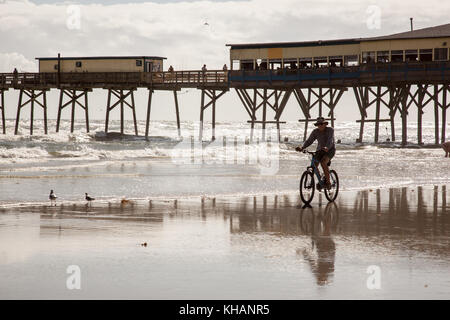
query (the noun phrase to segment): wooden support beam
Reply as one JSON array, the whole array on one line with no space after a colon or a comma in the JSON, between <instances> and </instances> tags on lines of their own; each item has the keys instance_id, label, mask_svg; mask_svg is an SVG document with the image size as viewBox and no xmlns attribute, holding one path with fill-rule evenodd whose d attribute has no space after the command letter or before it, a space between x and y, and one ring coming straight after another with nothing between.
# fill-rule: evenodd
<instances>
[{"instance_id":1,"label":"wooden support beam","mask_svg":"<svg viewBox=\"0 0 450 320\"><path fill-rule=\"evenodd\" d=\"M131 92L131 96L132 108L131 106L132 112L134 125L135 131L135 135L138 136L138 130L137 121L135 104L134 95L133 91Z\"/></svg>"},{"instance_id":2,"label":"wooden support beam","mask_svg":"<svg viewBox=\"0 0 450 320\"><path fill-rule=\"evenodd\" d=\"M218 94L216 94L216 89L208 89L202 88L201 98L200 115L200 119L199 138L201 142L203 135L203 129L204 111L210 106L212 106L212 140L216 139L215 138L215 119L216 101L228 91L229 90L223 90ZM206 101L206 97L210 98L211 102L205 103Z\"/></svg>"},{"instance_id":3,"label":"wooden support beam","mask_svg":"<svg viewBox=\"0 0 450 320\"><path fill-rule=\"evenodd\" d=\"M424 99L427 91L428 89L428 85L424 85L420 84L417 87L418 94L417 105L417 113L418 119L417 117L418 125L418 130L417 134L418 144L421 145L423 144L422 134L423 128L423 116L424 112L423 110L427 103L426 101L424 104Z\"/></svg>"},{"instance_id":4,"label":"wooden support beam","mask_svg":"<svg viewBox=\"0 0 450 320\"><path fill-rule=\"evenodd\" d=\"M283 112L291 95L294 90L290 89L289 89L285 91L283 97L280 102L276 111L275 119L280 119ZM278 102L277 103L278 105Z\"/></svg>"},{"instance_id":5,"label":"wooden support beam","mask_svg":"<svg viewBox=\"0 0 450 320\"><path fill-rule=\"evenodd\" d=\"M402 128L402 144L404 147L407 143L407 124L408 106L407 101L410 90L410 85L406 85L401 88L402 89L401 98L401 108Z\"/></svg>"},{"instance_id":6,"label":"wooden support beam","mask_svg":"<svg viewBox=\"0 0 450 320\"><path fill-rule=\"evenodd\" d=\"M377 143L378 143L379 137L379 124L381 101L380 103L381 97L381 86L377 86L376 101L375 123L375 131L374 142Z\"/></svg>"},{"instance_id":7,"label":"wooden support beam","mask_svg":"<svg viewBox=\"0 0 450 320\"><path fill-rule=\"evenodd\" d=\"M267 124L275 124L279 123L282 124L286 124L286 121L266 121L268 120L264 121L259 120L251 121L253 120L248 120L247 123L250 123L254 122L252 123L263 124L265 122Z\"/></svg>"},{"instance_id":8,"label":"wooden support beam","mask_svg":"<svg viewBox=\"0 0 450 320\"><path fill-rule=\"evenodd\" d=\"M18 133L19 121L20 117L20 113L22 105L23 94L23 90L20 90L19 94L19 98L17 111L15 127L15 135L19 134Z\"/></svg>"},{"instance_id":9,"label":"wooden support beam","mask_svg":"<svg viewBox=\"0 0 450 320\"><path fill-rule=\"evenodd\" d=\"M253 92L253 98L252 113L253 115L252 120L256 120L256 113L257 109L256 105L257 101L257 89L254 89ZM253 121L251 124L250 141L253 141L254 129L255 122Z\"/></svg>"},{"instance_id":10,"label":"wooden support beam","mask_svg":"<svg viewBox=\"0 0 450 320\"><path fill-rule=\"evenodd\" d=\"M442 114L441 121L442 125L441 138L441 143L444 143L446 139L446 127L447 123L446 116L447 109L449 106L447 103L447 93L449 89L449 85L447 84L446 83L443 87L442 94L442 100L441 109Z\"/></svg>"},{"instance_id":11,"label":"wooden support beam","mask_svg":"<svg viewBox=\"0 0 450 320\"><path fill-rule=\"evenodd\" d=\"M147 109L146 124L145 137L148 138L149 132L150 117L151 109L152 98L153 90L150 88L148 88L148 104Z\"/></svg>"},{"instance_id":12,"label":"wooden support beam","mask_svg":"<svg viewBox=\"0 0 450 320\"><path fill-rule=\"evenodd\" d=\"M4 92L8 89L0 89L0 109L2 121L2 130L3 134L6 134L6 130L5 113L5 107Z\"/></svg>"},{"instance_id":13,"label":"wooden support beam","mask_svg":"<svg viewBox=\"0 0 450 320\"><path fill-rule=\"evenodd\" d=\"M108 97L106 111L106 116L105 133L109 132L108 131L109 119L109 114L115 107L120 106L120 132L123 136L125 130L124 125L124 107L126 106L130 108L132 112L133 118L134 123L135 135L138 135L137 121L135 108L136 109L134 98L134 92L138 88L120 89L108 88ZM111 104L111 96L115 96L118 100L113 104ZM129 102L127 101L128 97L131 101Z\"/></svg>"},{"instance_id":14,"label":"wooden support beam","mask_svg":"<svg viewBox=\"0 0 450 320\"><path fill-rule=\"evenodd\" d=\"M203 133L203 126L204 112L205 106L204 108L205 102L205 89L202 89L201 96L200 116L200 120L199 135L199 139L200 143L202 141Z\"/></svg>"},{"instance_id":15,"label":"wooden support beam","mask_svg":"<svg viewBox=\"0 0 450 320\"><path fill-rule=\"evenodd\" d=\"M178 134L179 139L181 136L180 117L179 112L179 108L177 95L177 91L175 90L173 91L174 97L175 106L176 116L177 126Z\"/></svg>"},{"instance_id":16,"label":"wooden support beam","mask_svg":"<svg viewBox=\"0 0 450 320\"><path fill-rule=\"evenodd\" d=\"M434 85L434 109L435 129L435 144L439 144L439 92L438 85Z\"/></svg>"},{"instance_id":17,"label":"wooden support beam","mask_svg":"<svg viewBox=\"0 0 450 320\"><path fill-rule=\"evenodd\" d=\"M254 115L251 110L254 108L252 108L252 104L247 98L247 96L241 91L245 91L245 89L239 89L237 88L235 89L238 95L238 96L242 103L246 111L249 115L251 119L254 119Z\"/></svg>"},{"instance_id":18,"label":"wooden support beam","mask_svg":"<svg viewBox=\"0 0 450 320\"><path fill-rule=\"evenodd\" d=\"M314 119L308 118L310 119L299 119L298 122L314 121L316 120ZM325 118L323 119L329 121L333 120L332 118ZM357 122L361 121L359 120L355 121ZM334 118L335 121L337 119L335 118Z\"/></svg>"},{"instance_id":19,"label":"wooden support beam","mask_svg":"<svg viewBox=\"0 0 450 320\"><path fill-rule=\"evenodd\" d=\"M84 95L85 99L85 103L84 108L85 112L86 130L88 134L90 130L89 119L89 114L88 109L89 111L88 104L88 91L85 91Z\"/></svg>"},{"instance_id":20,"label":"wooden support beam","mask_svg":"<svg viewBox=\"0 0 450 320\"><path fill-rule=\"evenodd\" d=\"M359 107L360 113L361 114L360 127L359 137L358 141L361 142L363 137L364 127L365 118L367 117L366 106L365 102L366 100L364 98L362 89L358 87L353 87L354 92L358 107Z\"/></svg>"},{"instance_id":21,"label":"wooden support beam","mask_svg":"<svg viewBox=\"0 0 450 320\"><path fill-rule=\"evenodd\" d=\"M47 120L47 108L46 93L50 89L20 89L16 120L15 130L15 134L17 135L19 126L20 118L20 112L22 108L29 104L31 105L30 114L30 135L34 134L33 133L34 125L34 108L35 104L43 108L44 124L44 131L46 135L48 133ZM24 103L22 103L24 94L30 98ZM42 97L42 102L38 101L38 97ZM37 93L34 92L37 91Z\"/></svg>"},{"instance_id":22,"label":"wooden support beam","mask_svg":"<svg viewBox=\"0 0 450 320\"><path fill-rule=\"evenodd\" d=\"M262 127L262 141L265 141L266 120L266 116L267 100L267 89L263 89L263 95L264 93L263 102L263 113L262 120L263 118Z\"/></svg>"},{"instance_id":23,"label":"wooden support beam","mask_svg":"<svg viewBox=\"0 0 450 320\"><path fill-rule=\"evenodd\" d=\"M109 115L111 110L110 105L111 107L111 90L108 90L108 95L107 102L106 113L105 128L105 132L107 135L108 131L109 119Z\"/></svg>"},{"instance_id":24,"label":"wooden support beam","mask_svg":"<svg viewBox=\"0 0 450 320\"><path fill-rule=\"evenodd\" d=\"M215 121L216 101L216 94L215 90L212 90L212 124L212 140L215 140Z\"/></svg>"},{"instance_id":25,"label":"wooden support beam","mask_svg":"<svg viewBox=\"0 0 450 320\"><path fill-rule=\"evenodd\" d=\"M72 104L71 121L71 132L74 132L75 113L75 101L76 100L72 99ZM76 92L75 90L72 90L72 96L75 96Z\"/></svg>"},{"instance_id":26,"label":"wooden support beam","mask_svg":"<svg viewBox=\"0 0 450 320\"><path fill-rule=\"evenodd\" d=\"M370 123L374 122L372 123L381 122L389 122L392 120L390 119L364 119L365 124L366 123ZM357 123L359 123L362 121L360 120L356 120Z\"/></svg>"}]
</instances>

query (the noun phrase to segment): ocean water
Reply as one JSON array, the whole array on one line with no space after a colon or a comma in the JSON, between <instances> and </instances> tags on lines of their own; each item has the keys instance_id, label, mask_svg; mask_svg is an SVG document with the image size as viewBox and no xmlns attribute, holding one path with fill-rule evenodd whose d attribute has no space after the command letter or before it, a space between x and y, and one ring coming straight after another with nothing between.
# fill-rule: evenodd
<instances>
[{"instance_id":1,"label":"ocean water","mask_svg":"<svg viewBox=\"0 0 450 320\"><path fill-rule=\"evenodd\" d=\"M110 126L110 134L104 134L104 121L91 121L91 132L86 134L84 121L78 121L72 135L69 121L62 121L60 132L56 134L50 125L48 136L44 134L42 122L34 122L35 134L30 136L26 119L21 125L19 135L13 135L14 120L7 120L7 135L0 135L0 204L4 206L24 205L47 202L50 189L54 189L59 201L75 202L84 200L85 191L102 201L129 199L149 199L157 197L176 197L265 194L270 193L297 193L299 177L310 161L307 155L298 153L293 150L303 140L303 125L290 121L281 128L282 143L276 144L277 134L275 130L268 130L264 134L269 143L263 143L263 132L256 128L251 142L249 125L245 123L217 123L216 128L216 140L211 142L211 124L205 123L203 133L203 142L198 142L199 126L197 122L182 122L180 138L174 121L152 121L149 139L133 135L133 123L126 120L126 135L122 137L118 134L119 122L114 120ZM373 126L366 126L364 144L354 142L359 134L359 125L353 122L338 122L335 127L335 140L341 140L331 166L339 173L342 190L357 190L370 188L446 184L450 182L450 160L439 146L430 146L434 141L434 123L425 123L423 136L426 146L421 148L414 144L415 126L411 125L408 129L411 143L409 148L400 148L398 143L386 142L388 135L386 128L380 127L380 145L373 145ZM141 135L145 130L145 121L140 121L137 126ZM315 144L309 148L315 150Z\"/></svg>"}]
</instances>

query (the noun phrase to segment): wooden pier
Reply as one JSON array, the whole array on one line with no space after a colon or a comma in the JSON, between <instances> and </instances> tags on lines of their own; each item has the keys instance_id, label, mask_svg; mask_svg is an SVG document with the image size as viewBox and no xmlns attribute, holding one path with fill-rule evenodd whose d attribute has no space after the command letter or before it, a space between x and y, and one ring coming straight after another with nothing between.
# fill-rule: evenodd
<instances>
[{"instance_id":1,"label":"wooden pier","mask_svg":"<svg viewBox=\"0 0 450 320\"><path fill-rule=\"evenodd\" d=\"M21 109L30 106L30 134L33 134L33 124L35 107L40 107L44 116L44 130L47 134L47 93L54 88L60 91L56 128L57 133L60 129L60 121L63 110L68 106L71 110L71 132L74 131L75 107L80 107L85 114L86 129L89 133L89 118L88 95L94 89L107 89L105 132L108 132L110 112L116 107L120 109L120 132L124 134L124 114L126 106L132 113L134 122L134 134L138 134L135 102L133 97L137 89L144 88L148 90L148 99L145 136L150 134L150 116L153 92L165 90L173 91L178 132L180 133L179 103L177 93L183 88L194 88L201 90L200 113L200 138L203 137L204 112L209 106L212 110L212 139L215 139L216 101L233 88L248 115L252 131L256 124L261 124L263 132L268 124L275 124L280 133L281 117L290 98L294 98L305 118L298 121L305 123L304 139L306 139L309 123L316 117L312 115L313 108L317 108L317 116L323 116L331 121L331 125L334 126L336 108L344 92L350 90L354 93L360 115L360 129L358 141L363 142L364 125L371 122L375 123L375 143L379 142L379 125L383 122L391 123L391 140L396 142L394 118L398 111L402 120L402 144L407 144L407 118L411 105L418 109L418 142L422 145L422 120L425 107L430 105L433 110L435 118L435 143L444 142L446 135L446 112L450 105L447 99L447 94L450 90L450 62L407 62L364 65L348 67L333 67L304 70L254 70L224 71L220 70L206 71L180 71L143 73L139 72L83 73L0 73L0 109L2 116L2 130L6 133L4 96L8 89L20 90L15 129L15 135L19 131ZM381 108L388 108L389 118L380 118ZM369 108L375 108L375 119L369 119L368 113ZM268 110L273 111L273 118L268 116Z\"/></svg>"}]
</instances>

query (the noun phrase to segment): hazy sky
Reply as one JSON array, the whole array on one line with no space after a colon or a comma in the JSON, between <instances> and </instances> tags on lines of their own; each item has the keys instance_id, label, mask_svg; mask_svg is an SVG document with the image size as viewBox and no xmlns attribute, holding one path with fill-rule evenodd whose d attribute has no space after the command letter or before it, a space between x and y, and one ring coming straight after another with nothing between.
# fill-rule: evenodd
<instances>
[{"instance_id":1,"label":"hazy sky","mask_svg":"<svg viewBox=\"0 0 450 320\"><path fill-rule=\"evenodd\" d=\"M152 1L136 0L132 1L116 0L78 1L26 0L0 0L0 72L10 72L16 67L21 71L37 72L37 66L34 58L42 56L56 56L59 51L64 56L116 55L154 55L167 57L165 68L172 64L176 70L198 69L205 63L209 69L220 69L224 63L229 64L229 50L225 43L298 41L383 35L410 30L409 17L414 17L415 29L449 23L450 2L437 0L380 1L354 0L306 0L197 1L161 0ZM248 116L233 90L218 102L217 120L248 120ZM199 120L200 93L196 89L183 90L179 98L182 120ZM155 92L152 119L175 120L172 95L166 92ZM360 117L353 94L349 91L344 96L336 110L338 120L351 120ZM90 97L90 118L104 119L107 91L97 90ZM18 93L11 90L6 93L7 117L15 117ZM302 117L299 107L291 99L282 120L296 120ZM137 112L140 119L145 119L146 101L146 90L140 89L136 99L138 106ZM50 118L55 118L58 99L58 91L52 90L48 97ZM379 25L373 24L374 12L379 13ZM76 10L80 11L80 19L76 20ZM431 118L431 108L426 113L426 117ZM62 117L69 118L68 111ZM117 110L112 118L119 116ZM24 111L24 118L30 112ZM416 114L411 111L411 119Z\"/></svg>"}]
</instances>

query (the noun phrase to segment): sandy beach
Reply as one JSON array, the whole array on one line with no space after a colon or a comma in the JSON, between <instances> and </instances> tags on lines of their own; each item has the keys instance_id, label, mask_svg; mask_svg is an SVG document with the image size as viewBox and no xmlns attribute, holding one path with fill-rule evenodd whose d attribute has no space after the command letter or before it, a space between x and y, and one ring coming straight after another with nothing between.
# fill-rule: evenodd
<instances>
[{"instance_id":1,"label":"sandy beach","mask_svg":"<svg viewBox=\"0 0 450 320\"><path fill-rule=\"evenodd\" d=\"M70 204L25 206L0 209L0 299L302 299L416 299L447 299L450 295L450 216L448 184L439 186L372 189L341 192L336 203L328 203L322 193L316 196L311 208L301 209L298 193L236 197L185 197L166 199L123 201L98 201L89 206L82 202ZM81 289L73 290L67 289L68 266L78 266L81 273ZM369 289L368 280L372 266L378 267L381 275L380 287Z\"/></svg>"}]
</instances>

